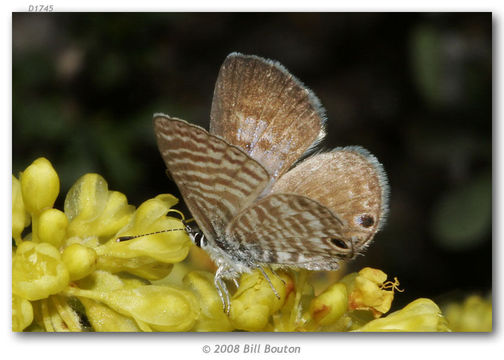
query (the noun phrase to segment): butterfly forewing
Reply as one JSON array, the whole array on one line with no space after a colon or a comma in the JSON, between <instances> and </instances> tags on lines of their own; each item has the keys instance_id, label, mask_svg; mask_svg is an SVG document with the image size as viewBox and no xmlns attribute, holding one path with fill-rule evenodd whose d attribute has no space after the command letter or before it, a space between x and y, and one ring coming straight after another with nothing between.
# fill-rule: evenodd
<instances>
[{"instance_id":1,"label":"butterfly forewing","mask_svg":"<svg viewBox=\"0 0 504 360\"><path fill-rule=\"evenodd\" d=\"M299 267L314 270L326 270L337 269L341 259L351 255L352 247L351 240L342 236L343 222L328 209L315 201L303 196L291 194L271 194L241 212L227 228L226 236L250 254L252 260L257 263L278 264Z\"/></svg>"},{"instance_id":2,"label":"butterfly forewing","mask_svg":"<svg viewBox=\"0 0 504 360\"><path fill-rule=\"evenodd\" d=\"M223 234L226 226L240 210L252 203L266 187L269 181L269 175L265 169L241 150L210 134L206 130L181 120L162 115L156 115L154 121L155 131L160 152L169 172L179 188L186 203L196 221L207 237L214 240Z\"/></svg>"},{"instance_id":3,"label":"butterfly forewing","mask_svg":"<svg viewBox=\"0 0 504 360\"><path fill-rule=\"evenodd\" d=\"M294 193L303 195L315 200L328 208L345 222L344 237L353 237L356 251L360 250L368 244L376 232L382 227L387 213L388 193L388 186L385 173L382 166L375 157L361 147L336 148L333 152L319 154L306 159L281 177L274 185L272 191L274 193Z\"/></svg>"},{"instance_id":4,"label":"butterfly forewing","mask_svg":"<svg viewBox=\"0 0 504 360\"><path fill-rule=\"evenodd\" d=\"M240 147L266 168L272 177L276 178L290 168L308 148L323 137L324 113L319 101L313 93L305 87L279 63L257 57L233 53L228 56L221 67L215 87L211 112L210 133L221 136L229 143Z\"/></svg>"}]
</instances>

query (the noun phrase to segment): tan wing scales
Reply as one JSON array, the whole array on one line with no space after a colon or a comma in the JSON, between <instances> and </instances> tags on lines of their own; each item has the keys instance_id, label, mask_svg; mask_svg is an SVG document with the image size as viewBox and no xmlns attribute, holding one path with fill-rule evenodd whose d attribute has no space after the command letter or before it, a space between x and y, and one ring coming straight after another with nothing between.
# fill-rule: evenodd
<instances>
[{"instance_id":1,"label":"tan wing scales","mask_svg":"<svg viewBox=\"0 0 504 360\"><path fill-rule=\"evenodd\" d=\"M345 148L338 148L331 152L319 154L306 159L281 177L272 188L272 193L293 193L306 196L317 201L328 208L345 222L345 230L343 234L346 237L354 237L356 251L362 250L372 239L375 233L382 227L388 211L388 196L389 190L385 173L382 166L375 157L361 147L347 147Z\"/></svg>"},{"instance_id":2,"label":"tan wing scales","mask_svg":"<svg viewBox=\"0 0 504 360\"><path fill-rule=\"evenodd\" d=\"M211 112L210 133L220 136L228 142L241 148L266 168L272 177L276 178L289 169L294 162L311 146L324 135L323 123L325 116L319 101L314 94L284 68L281 64L255 56L248 56L232 52L225 60L220 70L214 92Z\"/></svg>"}]
</instances>

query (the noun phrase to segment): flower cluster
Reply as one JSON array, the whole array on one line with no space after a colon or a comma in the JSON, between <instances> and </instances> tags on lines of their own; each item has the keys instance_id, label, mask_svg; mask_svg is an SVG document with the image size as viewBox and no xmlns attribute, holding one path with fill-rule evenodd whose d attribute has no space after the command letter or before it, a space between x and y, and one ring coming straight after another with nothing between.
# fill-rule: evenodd
<instances>
[{"instance_id":1,"label":"flower cluster","mask_svg":"<svg viewBox=\"0 0 504 360\"><path fill-rule=\"evenodd\" d=\"M446 305L444 309L445 314L450 327L453 331L462 332L492 332L492 303L491 298L483 298L477 295L470 295L461 303L453 302Z\"/></svg>"},{"instance_id":2,"label":"flower cluster","mask_svg":"<svg viewBox=\"0 0 504 360\"><path fill-rule=\"evenodd\" d=\"M48 159L38 158L12 182L12 236L14 240L12 268L12 330L17 331L232 331L450 331L437 305L429 299L418 299L400 310L385 316L391 306L398 281L387 281L387 275L380 270L369 268L350 274L319 291L314 290L314 282L306 270L266 270L278 294L278 298L260 271L243 274L231 300L231 312L226 314L213 283L215 267L204 253L192 244L184 229L180 212L171 208L179 201L167 193L146 201L137 208L129 204L124 194L109 190L106 181L98 174L86 174L75 183L66 195L63 211L53 208L59 189L59 177ZM118 237L148 234L118 243Z\"/></svg>"},{"instance_id":3,"label":"flower cluster","mask_svg":"<svg viewBox=\"0 0 504 360\"><path fill-rule=\"evenodd\" d=\"M188 254L191 243L185 231L175 231L146 236L123 242L116 241L117 237L144 234L169 229L180 230L184 228L180 218L167 216L178 200L170 195L160 195L145 202L137 209L128 204L125 195L115 191L109 191L106 181L97 174L85 174L70 189L64 202L64 212L52 207L59 193L59 178L51 163L46 158L38 158L20 175L19 180L13 176L12 183L12 235L16 245L13 251L12 272L12 327L14 331L22 331L31 325L34 330L57 331L83 331L91 328L97 331L182 331L191 329L199 315L199 305L193 292L174 286L153 286L150 281L166 277L173 268L173 264L182 261ZM31 222L31 232L22 238L23 231Z\"/></svg>"}]
</instances>

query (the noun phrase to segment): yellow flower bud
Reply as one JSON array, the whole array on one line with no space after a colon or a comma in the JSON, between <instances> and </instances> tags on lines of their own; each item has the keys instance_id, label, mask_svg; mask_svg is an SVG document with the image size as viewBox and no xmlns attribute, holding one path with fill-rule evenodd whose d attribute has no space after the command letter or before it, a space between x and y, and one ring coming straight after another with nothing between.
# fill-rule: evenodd
<instances>
[{"instance_id":1,"label":"yellow flower bud","mask_svg":"<svg viewBox=\"0 0 504 360\"><path fill-rule=\"evenodd\" d=\"M23 172L22 172L20 180L23 199L26 209L33 214L38 214L44 209L52 207L59 193L60 187L60 183L58 175L49 161L44 158L38 158Z\"/></svg>"},{"instance_id":2,"label":"yellow flower bud","mask_svg":"<svg viewBox=\"0 0 504 360\"><path fill-rule=\"evenodd\" d=\"M97 174L89 173L79 178L69 190L65 199L64 207L65 213L71 222L78 217L86 220L93 219L98 214L102 212L105 207L108 195L108 186L103 177Z\"/></svg>"},{"instance_id":3,"label":"yellow flower bud","mask_svg":"<svg viewBox=\"0 0 504 360\"><path fill-rule=\"evenodd\" d=\"M356 331L363 332L384 332L388 331L405 332L446 332L450 330L445 319L442 315L438 306L430 299L421 298L412 302L402 309L392 313L385 317L373 320L368 323Z\"/></svg>"},{"instance_id":4,"label":"yellow flower bud","mask_svg":"<svg viewBox=\"0 0 504 360\"><path fill-rule=\"evenodd\" d=\"M141 257L125 258L118 258L111 256L99 256L97 259L97 263L96 268L102 270L108 271L112 273L127 272L148 280L159 280L169 275L173 267L173 264L160 262L150 257L145 256Z\"/></svg>"},{"instance_id":5,"label":"yellow flower bud","mask_svg":"<svg viewBox=\"0 0 504 360\"><path fill-rule=\"evenodd\" d=\"M58 248L60 247L65 237L68 224L68 220L65 214L59 210L55 209L47 209L40 214L38 226L38 241L45 242L49 243Z\"/></svg>"},{"instance_id":6,"label":"yellow flower bud","mask_svg":"<svg viewBox=\"0 0 504 360\"><path fill-rule=\"evenodd\" d=\"M36 243L29 241L25 241L17 249L12 264L12 289L13 293L29 300L37 300L45 298L60 291L68 285L69 281L69 273L61 259L59 251L53 246L47 243Z\"/></svg>"},{"instance_id":7,"label":"yellow flower bud","mask_svg":"<svg viewBox=\"0 0 504 360\"><path fill-rule=\"evenodd\" d=\"M169 263L176 263L182 261L188 254L190 245L190 241L186 233L182 231L176 231L164 233L148 235L125 241L119 242L113 239L95 249L100 256L112 257L122 259L129 259L139 257L149 257L160 262ZM180 223L167 220L164 223L165 229L178 229L175 224Z\"/></svg>"},{"instance_id":8,"label":"yellow flower bud","mask_svg":"<svg viewBox=\"0 0 504 360\"><path fill-rule=\"evenodd\" d=\"M188 254L191 242L184 228L183 224L180 220L166 216L170 203L158 197L145 202L138 208L130 222L117 236L123 236L146 235L134 239L118 242L113 238L105 244L96 249L99 256L107 256L119 258L130 258L147 256L160 262L169 263L174 263L182 261ZM155 234L151 234L157 231L174 230Z\"/></svg>"},{"instance_id":9,"label":"yellow flower bud","mask_svg":"<svg viewBox=\"0 0 504 360\"><path fill-rule=\"evenodd\" d=\"M179 201L171 195L163 194L156 197L157 198L150 199L141 204L130 221L121 231L117 236L138 235L144 234L148 231L153 232L166 229L162 226L170 226L167 229L185 229L181 221L171 217L166 216L175 202ZM167 223L159 224L163 222L167 219L171 220ZM185 231L174 231L174 233L185 233Z\"/></svg>"},{"instance_id":10,"label":"yellow flower bud","mask_svg":"<svg viewBox=\"0 0 504 360\"><path fill-rule=\"evenodd\" d=\"M160 194L156 196L155 199L162 201L167 209L170 209L180 201L174 196L170 194Z\"/></svg>"},{"instance_id":11,"label":"yellow flower bud","mask_svg":"<svg viewBox=\"0 0 504 360\"><path fill-rule=\"evenodd\" d=\"M183 282L197 293L200 305L201 313L192 331L208 332L225 331L232 331L233 329L228 317L224 312L222 302L217 292L213 282L214 274L202 271L193 271L186 275Z\"/></svg>"},{"instance_id":12,"label":"yellow flower bud","mask_svg":"<svg viewBox=\"0 0 504 360\"><path fill-rule=\"evenodd\" d=\"M136 288L132 290L120 290L107 294L105 297L107 304L116 310L148 324L156 331L186 331L192 328L199 315L199 305L194 295L187 291L172 287L150 285Z\"/></svg>"},{"instance_id":13,"label":"yellow flower bud","mask_svg":"<svg viewBox=\"0 0 504 360\"><path fill-rule=\"evenodd\" d=\"M99 230L95 235L106 238L110 237L117 233L121 228L125 226L133 215L135 208L133 205L129 205L127 201L127 197L122 193L115 191L109 191L107 202L105 208L98 219L94 221L95 227Z\"/></svg>"},{"instance_id":14,"label":"yellow flower bud","mask_svg":"<svg viewBox=\"0 0 504 360\"><path fill-rule=\"evenodd\" d=\"M132 289L146 284L146 282L139 279L122 277L122 276L112 274L106 271L96 270L89 276L78 281L77 282L79 288L89 290L100 292L106 292L125 288Z\"/></svg>"},{"instance_id":15,"label":"yellow flower bud","mask_svg":"<svg viewBox=\"0 0 504 360\"><path fill-rule=\"evenodd\" d=\"M348 303L348 298L346 286L341 283L336 283L331 286L325 291L311 301L309 311L311 316L319 325L324 326L334 323L347 311Z\"/></svg>"},{"instance_id":16,"label":"yellow flower bud","mask_svg":"<svg viewBox=\"0 0 504 360\"><path fill-rule=\"evenodd\" d=\"M33 319L33 307L29 301L13 294L12 295L12 331L17 332L23 331L27 327L32 323Z\"/></svg>"},{"instance_id":17,"label":"yellow flower bud","mask_svg":"<svg viewBox=\"0 0 504 360\"><path fill-rule=\"evenodd\" d=\"M286 293L286 286L280 279L269 270L265 270L274 286L280 298L277 298L270 285L261 272L257 270L250 273L246 273L242 275L239 288L233 297L231 303L230 319L234 327L238 329L252 331L261 331L267 324L271 315L282 307L285 301Z\"/></svg>"},{"instance_id":18,"label":"yellow flower bud","mask_svg":"<svg viewBox=\"0 0 504 360\"><path fill-rule=\"evenodd\" d=\"M82 238L89 236L96 236L106 238L111 236L127 224L134 211L133 205L128 205L126 196L118 192L108 190L107 182L99 174L86 174L77 180L67 194L64 205L65 213L70 220L68 231L69 237L78 236Z\"/></svg>"},{"instance_id":19,"label":"yellow flower bud","mask_svg":"<svg viewBox=\"0 0 504 360\"><path fill-rule=\"evenodd\" d=\"M22 195L20 181L16 177L12 176L12 236L17 242L21 242L21 234L25 227L27 227L30 223L30 218L25 208Z\"/></svg>"},{"instance_id":20,"label":"yellow flower bud","mask_svg":"<svg viewBox=\"0 0 504 360\"><path fill-rule=\"evenodd\" d=\"M131 290L126 288L112 291L104 292L85 290L67 287L66 294L81 297L85 297L94 300L102 302L121 314L133 318L142 329L151 329L155 331L168 331L172 332L187 331L191 329L199 315L199 305L195 296L189 291L166 285L160 286L150 285L136 287Z\"/></svg>"},{"instance_id":21,"label":"yellow flower bud","mask_svg":"<svg viewBox=\"0 0 504 360\"><path fill-rule=\"evenodd\" d=\"M95 270L96 266L97 259L97 255L94 249L75 243L64 249L62 256L62 259L66 266L68 270L70 277L72 281L81 279L89 275Z\"/></svg>"},{"instance_id":22,"label":"yellow flower bud","mask_svg":"<svg viewBox=\"0 0 504 360\"><path fill-rule=\"evenodd\" d=\"M93 300L84 298L80 298L81 303L84 305L86 311L86 315L94 330L98 332L139 332L140 330L133 319L120 314L107 306Z\"/></svg>"}]
</instances>

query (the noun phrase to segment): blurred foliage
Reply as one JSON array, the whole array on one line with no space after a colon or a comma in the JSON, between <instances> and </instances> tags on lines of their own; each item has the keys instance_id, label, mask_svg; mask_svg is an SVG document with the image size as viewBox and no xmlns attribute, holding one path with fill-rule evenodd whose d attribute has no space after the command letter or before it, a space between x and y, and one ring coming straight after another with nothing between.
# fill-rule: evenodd
<instances>
[{"instance_id":1,"label":"blurred foliage","mask_svg":"<svg viewBox=\"0 0 504 360\"><path fill-rule=\"evenodd\" d=\"M460 188L447 191L438 201L433 213L433 231L437 239L441 245L454 250L474 247L486 238L484 236L491 225L492 214L491 207L492 200L491 193L491 177L486 174L482 174L468 184Z\"/></svg>"},{"instance_id":2,"label":"blurred foliage","mask_svg":"<svg viewBox=\"0 0 504 360\"><path fill-rule=\"evenodd\" d=\"M13 18L13 174L17 175L28 163L41 156L50 158L61 179L61 192L65 193L81 174L91 172L101 173L116 190L127 194L132 204L138 204L160 193L177 193L176 186L165 177L164 166L155 144L152 127L152 113L163 112L207 127L214 84L220 65L227 54L236 51L276 59L314 90L326 108L328 117L328 135L322 146L362 145L375 154L384 165L391 183L391 209L388 223L364 256L349 265L352 270L370 265L400 277L406 292L397 297L396 305L400 307L421 296L434 298L453 291L490 291L492 280L491 205L492 139L492 13L321 13L102 13L14 13ZM55 206L62 208L61 196Z\"/></svg>"}]
</instances>

